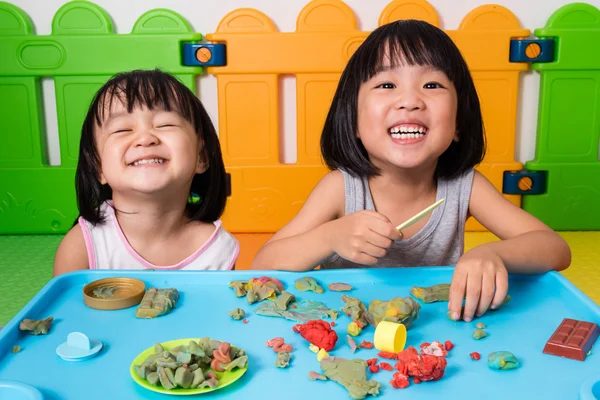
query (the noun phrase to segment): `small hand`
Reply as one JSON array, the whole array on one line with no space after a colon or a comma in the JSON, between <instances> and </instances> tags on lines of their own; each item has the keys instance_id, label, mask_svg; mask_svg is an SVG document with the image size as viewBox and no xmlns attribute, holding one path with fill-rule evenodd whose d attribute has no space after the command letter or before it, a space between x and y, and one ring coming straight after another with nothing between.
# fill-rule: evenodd
<instances>
[{"instance_id":1,"label":"small hand","mask_svg":"<svg viewBox=\"0 0 600 400\"><path fill-rule=\"evenodd\" d=\"M499 307L508 292L508 273L503 261L495 252L484 246L480 246L464 254L459 260L455 268L450 289L449 302L448 306L453 320L459 319L463 300L466 292L466 299L463 316L464 321L470 322L474 315L480 316L484 314L491 305L492 309Z\"/></svg>"},{"instance_id":2,"label":"small hand","mask_svg":"<svg viewBox=\"0 0 600 400\"><path fill-rule=\"evenodd\" d=\"M388 218L377 212L368 210L353 213L333 221L331 226L332 228L330 235L331 245L333 251L343 258L357 263L366 265L375 264L379 258L385 256L387 250L395 240L401 240L402 236L393 226Z\"/></svg>"}]
</instances>

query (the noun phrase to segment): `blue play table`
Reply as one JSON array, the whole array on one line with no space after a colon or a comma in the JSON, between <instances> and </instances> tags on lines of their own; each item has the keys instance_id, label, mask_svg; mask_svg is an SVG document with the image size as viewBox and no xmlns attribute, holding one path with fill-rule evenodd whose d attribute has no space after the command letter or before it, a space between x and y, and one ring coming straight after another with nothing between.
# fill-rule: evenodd
<instances>
[{"instance_id":1,"label":"blue play table","mask_svg":"<svg viewBox=\"0 0 600 400\"><path fill-rule=\"evenodd\" d=\"M243 377L228 387L200 396L204 399L229 398L259 398L281 396L286 399L347 399L347 392L335 382L310 381L307 376L309 370L320 371L316 355L309 350L307 342L292 330L293 321L256 315L244 298L237 298L228 283L233 280L245 280L265 274L279 279L298 300L319 300L338 310L342 307L341 293L328 291L321 295L295 290L294 280L307 274L268 271L185 272L82 271L61 276L50 281L0 333L0 380L18 381L36 387L46 400L167 399L167 395L152 392L136 384L129 375L130 364L137 355L157 342L208 336L227 341L246 350L249 356L249 369ZM491 312L470 323L449 321L446 316L447 303L423 304L418 318L408 332L408 344L417 347L423 342L451 340L455 346L449 353L446 374L440 381L412 384L406 389L393 389L389 383L393 372L383 371L368 375L383 384L379 398L444 399L578 399L584 385L591 391L600 392L600 356L596 346L584 362L542 354L543 346L564 317L600 323L600 308L558 273L549 273L544 275L510 277L511 302L498 312ZM135 308L113 311L102 311L89 308L83 303L82 288L89 282L108 277L133 277L144 281L147 287L176 288L182 293L176 308L168 315L149 320L135 319ZM409 295L409 287L451 282L452 268L403 268L326 271L314 271L309 274L325 286L333 282L350 283L355 289L347 294L366 303L374 299L386 300ZM75 363L65 362L54 351L72 331L79 331L105 344L97 358ZM331 355L366 359L376 357L377 350L361 349L351 356L346 340L346 327L351 320L341 312L336 325L339 340ZM523 364L516 371L494 371L488 369L486 359L490 351L511 350ZM289 369L275 368L276 353L265 345L265 341L280 335L295 348ZM18 324L23 318L40 319L54 315L54 324L47 336L26 335L18 330ZM248 324L232 320L227 313L238 306L247 312ZM488 337L478 341L471 338L477 321L485 323ZM373 327L367 327L355 341L373 340ZM474 361L468 355L475 350L481 354L482 360ZM18 344L23 351L12 355L11 347Z\"/></svg>"}]
</instances>

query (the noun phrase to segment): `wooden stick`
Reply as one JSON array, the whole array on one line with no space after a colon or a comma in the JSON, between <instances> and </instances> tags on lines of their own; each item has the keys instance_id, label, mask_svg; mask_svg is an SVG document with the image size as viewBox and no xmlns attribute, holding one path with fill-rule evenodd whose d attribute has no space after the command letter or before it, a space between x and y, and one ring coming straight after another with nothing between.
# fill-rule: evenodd
<instances>
[{"instance_id":1,"label":"wooden stick","mask_svg":"<svg viewBox=\"0 0 600 400\"><path fill-rule=\"evenodd\" d=\"M445 197L420 212L401 224L396 227L396 229L400 231L407 228L417 222L431 212L445 201Z\"/></svg>"}]
</instances>

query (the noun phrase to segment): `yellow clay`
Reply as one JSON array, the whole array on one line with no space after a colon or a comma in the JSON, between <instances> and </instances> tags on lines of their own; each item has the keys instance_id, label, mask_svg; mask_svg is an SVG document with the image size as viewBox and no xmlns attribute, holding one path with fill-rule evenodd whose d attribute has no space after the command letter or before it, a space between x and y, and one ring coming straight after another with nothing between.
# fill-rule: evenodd
<instances>
[{"instance_id":1,"label":"yellow clay","mask_svg":"<svg viewBox=\"0 0 600 400\"><path fill-rule=\"evenodd\" d=\"M329 354L324 349L320 349L317 354L317 360L320 362L323 358L328 357L329 357Z\"/></svg>"}]
</instances>

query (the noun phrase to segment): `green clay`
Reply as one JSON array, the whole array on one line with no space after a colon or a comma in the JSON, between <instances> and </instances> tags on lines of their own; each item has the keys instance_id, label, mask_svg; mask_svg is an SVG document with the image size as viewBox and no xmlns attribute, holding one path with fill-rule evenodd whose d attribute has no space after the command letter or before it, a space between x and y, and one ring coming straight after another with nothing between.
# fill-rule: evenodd
<instances>
[{"instance_id":1,"label":"green clay","mask_svg":"<svg viewBox=\"0 0 600 400\"><path fill-rule=\"evenodd\" d=\"M276 367L281 368L287 368L289 365L289 361L290 363L291 356L289 353L285 352L280 352L278 353L277 354L277 358L275 362Z\"/></svg>"},{"instance_id":2,"label":"green clay","mask_svg":"<svg viewBox=\"0 0 600 400\"><path fill-rule=\"evenodd\" d=\"M510 352L506 351L500 351L488 354L488 366L490 369L501 370L508 370L518 368L519 364L517 359L515 355Z\"/></svg>"},{"instance_id":3,"label":"green clay","mask_svg":"<svg viewBox=\"0 0 600 400\"><path fill-rule=\"evenodd\" d=\"M426 303L441 302L447 302L449 299L450 284L439 284L434 286L426 287L419 287L415 286L411 288L410 293L416 298Z\"/></svg>"},{"instance_id":4,"label":"green clay","mask_svg":"<svg viewBox=\"0 0 600 400\"><path fill-rule=\"evenodd\" d=\"M304 277L296 280L295 285L296 289L303 291L312 291L318 294L324 293L324 289L317 282L314 278L308 277Z\"/></svg>"},{"instance_id":5,"label":"green clay","mask_svg":"<svg viewBox=\"0 0 600 400\"><path fill-rule=\"evenodd\" d=\"M367 365L366 361L359 359L348 360L337 357L326 357L321 360L320 365L324 375L329 379L334 381L345 387L352 399L363 399L369 395L377 396L381 387L380 383L374 380L367 381L366 374L366 369Z\"/></svg>"},{"instance_id":6,"label":"green clay","mask_svg":"<svg viewBox=\"0 0 600 400\"><path fill-rule=\"evenodd\" d=\"M240 320L244 318L245 316L245 312L243 309L237 308L228 313L229 316L235 320Z\"/></svg>"},{"instance_id":7,"label":"green clay","mask_svg":"<svg viewBox=\"0 0 600 400\"><path fill-rule=\"evenodd\" d=\"M24 319L19 325L19 329L28 333L32 335L46 335L50 329L53 319L52 315L48 318L41 320Z\"/></svg>"},{"instance_id":8,"label":"green clay","mask_svg":"<svg viewBox=\"0 0 600 400\"><path fill-rule=\"evenodd\" d=\"M480 329L476 329L473 334L473 338L477 340L484 338L487 336L486 332Z\"/></svg>"},{"instance_id":9,"label":"green clay","mask_svg":"<svg viewBox=\"0 0 600 400\"><path fill-rule=\"evenodd\" d=\"M285 291L283 291L279 297L275 300L275 304L279 310L287 310L289 304L296 301L296 299L294 295Z\"/></svg>"}]
</instances>

